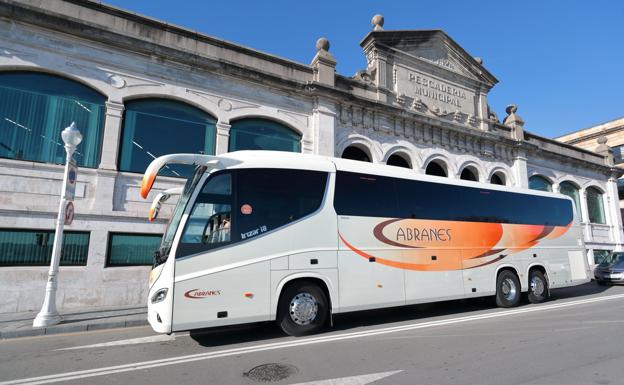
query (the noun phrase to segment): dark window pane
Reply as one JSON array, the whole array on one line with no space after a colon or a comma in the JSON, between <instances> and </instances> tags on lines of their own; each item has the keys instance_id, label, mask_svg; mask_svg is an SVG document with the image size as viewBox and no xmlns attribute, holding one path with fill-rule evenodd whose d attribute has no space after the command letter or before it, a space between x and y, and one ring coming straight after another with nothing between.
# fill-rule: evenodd
<instances>
[{"instance_id":1,"label":"dark window pane","mask_svg":"<svg viewBox=\"0 0 624 385\"><path fill-rule=\"evenodd\" d=\"M160 99L146 99L128 102L124 114L123 132L120 155L120 170L143 173L154 158L164 155L175 153L195 153L214 154L215 138L215 120L207 114L197 108L175 101ZM189 177L193 171L192 166L178 165L168 165L160 171L160 175Z\"/></svg>"},{"instance_id":2,"label":"dark window pane","mask_svg":"<svg viewBox=\"0 0 624 385\"><path fill-rule=\"evenodd\" d=\"M301 136L287 127L276 122L263 119L245 119L233 122L230 132L229 151L246 150L269 150L295 152L301 152Z\"/></svg>"},{"instance_id":3,"label":"dark window pane","mask_svg":"<svg viewBox=\"0 0 624 385\"><path fill-rule=\"evenodd\" d=\"M589 187L586 191L589 220L590 223L603 224L607 223L606 222L603 201L603 194L597 189L593 187Z\"/></svg>"},{"instance_id":4,"label":"dark window pane","mask_svg":"<svg viewBox=\"0 0 624 385\"><path fill-rule=\"evenodd\" d=\"M546 179L540 176L536 175L529 177L529 188L535 190L541 191L552 192L552 186L550 182Z\"/></svg>"},{"instance_id":5,"label":"dark window pane","mask_svg":"<svg viewBox=\"0 0 624 385\"><path fill-rule=\"evenodd\" d=\"M427 165L425 173L428 175L444 177L448 176L447 175L447 173L446 168L436 162L431 162Z\"/></svg>"},{"instance_id":6,"label":"dark window pane","mask_svg":"<svg viewBox=\"0 0 624 385\"><path fill-rule=\"evenodd\" d=\"M614 162L616 165L621 163L624 162L624 145L618 145L620 146L616 146L612 147L613 152Z\"/></svg>"},{"instance_id":7,"label":"dark window pane","mask_svg":"<svg viewBox=\"0 0 624 385\"><path fill-rule=\"evenodd\" d=\"M498 174L494 174L491 178L491 184L500 185L505 185L504 178L502 177Z\"/></svg>"},{"instance_id":8,"label":"dark window pane","mask_svg":"<svg viewBox=\"0 0 624 385\"><path fill-rule=\"evenodd\" d=\"M476 172L474 172L470 169L469 168L464 168L466 169L463 169L461 174L459 179L473 181L478 181L478 176L477 178Z\"/></svg>"},{"instance_id":9,"label":"dark window pane","mask_svg":"<svg viewBox=\"0 0 624 385\"><path fill-rule=\"evenodd\" d=\"M0 72L0 157L60 164L64 164L66 155L60 132L74 121L84 137L74 153L74 158L79 166L95 168L99 164L105 114L105 97L85 86L74 81L47 74L30 72Z\"/></svg>"},{"instance_id":10,"label":"dark window pane","mask_svg":"<svg viewBox=\"0 0 624 385\"><path fill-rule=\"evenodd\" d=\"M560 193L570 197L574 201L577 214L580 219L581 215L580 195L578 190L572 183L568 182L563 182L560 184L559 191Z\"/></svg>"},{"instance_id":11,"label":"dark window pane","mask_svg":"<svg viewBox=\"0 0 624 385\"><path fill-rule=\"evenodd\" d=\"M389 157L387 161L387 165L388 165L407 168L411 168L411 166L406 159L405 160L402 156L395 154L394 154Z\"/></svg>"},{"instance_id":12,"label":"dark window pane","mask_svg":"<svg viewBox=\"0 0 624 385\"><path fill-rule=\"evenodd\" d=\"M153 262L153 254L159 247L162 236L158 235L128 234L121 234L111 233L110 238L107 266L151 265Z\"/></svg>"},{"instance_id":13,"label":"dark window pane","mask_svg":"<svg viewBox=\"0 0 624 385\"><path fill-rule=\"evenodd\" d=\"M572 206L568 200L517 193L506 192L436 183L345 172L338 172L334 204L336 211L340 215L427 219L438 220L482 222L528 224L566 226L572 219Z\"/></svg>"},{"instance_id":14,"label":"dark window pane","mask_svg":"<svg viewBox=\"0 0 624 385\"><path fill-rule=\"evenodd\" d=\"M232 241L232 220L231 215L232 193L232 173L228 171L213 173L205 183L197 197L186 223L177 252L176 257L181 257L224 245Z\"/></svg>"},{"instance_id":15,"label":"dark window pane","mask_svg":"<svg viewBox=\"0 0 624 385\"><path fill-rule=\"evenodd\" d=\"M367 162L371 162L371 160L369 156L362 150L358 148L353 146L349 146L344 150L342 155L341 158L354 160L359 161Z\"/></svg>"},{"instance_id":16,"label":"dark window pane","mask_svg":"<svg viewBox=\"0 0 624 385\"><path fill-rule=\"evenodd\" d=\"M54 239L54 230L22 230L0 229L0 266L45 266L50 264ZM60 266L85 266L87 261L89 242L89 232L69 232L65 231L63 237Z\"/></svg>"},{"instance_id":17,"label":"dark window pane","mask_svg":"<svg viewBox=\"0 0 624 385\"><path fill-rule=\"evenodd\" d=\"M345 172L337 172L336 188L334 200L334 206L338 214L343 215L361 216L382 217L398 217L399 213L396 203L395 186L393 178L365 174Z\"/></svg>"},{"instance_id":18,"label":"dark window pane","mask_svg":"<svg viewBox=\"0 0 624 385\"><path fill-rule=\"evenodd\" d=\"M237 224L237 231L243 240L277 228L304 217L318 210L323 200L327 181L327 173L316 171L281 169L246 169L238 171L237 206L235 212L238 219Z\"/></svg>"}]
</instances>

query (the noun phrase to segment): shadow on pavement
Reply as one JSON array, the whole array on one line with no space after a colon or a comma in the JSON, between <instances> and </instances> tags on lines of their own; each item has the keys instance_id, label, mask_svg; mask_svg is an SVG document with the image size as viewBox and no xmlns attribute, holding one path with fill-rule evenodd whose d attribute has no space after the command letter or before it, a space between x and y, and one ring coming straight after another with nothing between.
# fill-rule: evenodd
<instances>
[{"instance_id":1,"label":"shadow on pavement","mask_svg":"<svg viewBox=\"0 0 624 385\"><path fill-rule=\"evenodd\" d=\"M493 297L478 298L447 301L423 304L337 314L333 318L333 327L327 328L318 335L370 326L382 326L386 324L409 321L424 320L431 318L450 315L460 316L465 313L497 308ZM266 322L228 327L221 327L191 331L190 336L200 345L208 347L220 346L281 338L292 338L285 335L274 322ZM601 293L610 289L610 286L601 286L592 281L582 285L559 289L553 289L548 302L589 296ZM528 306L525 299L520 306Z\"/></svg>"}]
</instances>

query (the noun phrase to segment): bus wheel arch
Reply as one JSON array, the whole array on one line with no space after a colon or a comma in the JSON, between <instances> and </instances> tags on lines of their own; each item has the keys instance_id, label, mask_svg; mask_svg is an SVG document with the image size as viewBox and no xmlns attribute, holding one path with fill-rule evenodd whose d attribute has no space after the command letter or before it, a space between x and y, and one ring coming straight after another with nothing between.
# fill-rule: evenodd
<instances>
[{"instance_id":1,"label":"bus wheel arch","mask_svg":"<svg viewBox=\"0 0 624 385\"><path fill-rule=\"evenodd\" d=\"M297 336L301 336L315 333L322 329L331 317L331 296L329 290L325 281L318 277L302 276L304 277L295 277L282 283L279 293L276 311L276 321L283 331L290 335Z\"/></svg>"},{"instance_id":2,"label":"bus wheel arch","mask_svg":"<svg viewBox=\"0 0 624 385\"><path fill-rule=\"evenodd\" d=\"M547 271L544 266L537 264L530 266L528 273L528 284L527 299L529 302L534 304L543 302L548 298L550 294L549 290L550 288Z\"/></svg>"},{"instance_id":3,"label":"bus wheel arch","mask_svg":"<svg viewBox=\"0 0 624 385\"><path fill-rule=\"evenodd\" d=\"M496 292L495 297L497 306L505 308L515 307L519 304L521 295L521 284L517 270L511 266L502 266L497 270L496 279Z\"/></svg>"}]
</instances>

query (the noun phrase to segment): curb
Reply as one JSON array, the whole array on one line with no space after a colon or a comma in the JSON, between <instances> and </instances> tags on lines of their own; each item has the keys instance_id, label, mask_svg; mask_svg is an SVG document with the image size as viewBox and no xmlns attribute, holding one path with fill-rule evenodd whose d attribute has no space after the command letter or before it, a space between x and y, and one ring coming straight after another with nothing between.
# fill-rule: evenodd
<instances>
[{"instance_id":1,"label":"curb","mask_svg":"<svg viewBox=\"0 0 624 385\"><path fill-rule=\"evenodd\" d=\"M91 331L117 328L143 326L148 325L148 321L145 319L131 319L129 320L115 321L76 325L69 324L65 325L56 325L51 327L34 329L34 328L15 330L10 330L0 331L0 340L34 336L39 336L56 334L67 333Z\"/></svg>"}]
</instances>

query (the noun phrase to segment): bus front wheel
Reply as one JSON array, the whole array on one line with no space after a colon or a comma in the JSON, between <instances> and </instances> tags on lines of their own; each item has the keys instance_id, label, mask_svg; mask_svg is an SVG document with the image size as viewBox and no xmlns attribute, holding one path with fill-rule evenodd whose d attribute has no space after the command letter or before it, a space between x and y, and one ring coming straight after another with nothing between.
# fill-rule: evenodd
<instances>
[{"instance_id":1,"label":"bus front wheel","mask_svg":"<svg viewBox=\"0 0 624 385\"><path fill-rule=\"evenodd\" d=\"M498 274L496 288L496 303L498 307L508 308L517 306L520 300L521 292L521 286L518 277L511 270L503 270Z\"/></svg>"},{"instance_id":2,"label":"bus front wheel","mask_svg":"<svg viewBox=\"0 0 624 385\"><path fill-rule=\"evenodd\" d=\"M324 291L317 285L307 282L296 282L285 289L280 298L277 315L277 321L282 330L287 334L293 336L300 336L313 334L322 329L326 321L328 313L328 301Z\"/></svg>"}]
</instances>

